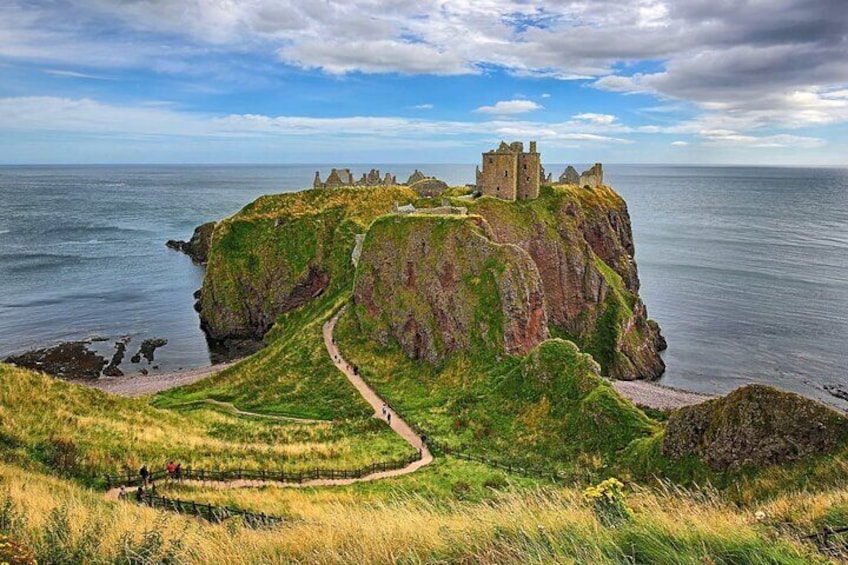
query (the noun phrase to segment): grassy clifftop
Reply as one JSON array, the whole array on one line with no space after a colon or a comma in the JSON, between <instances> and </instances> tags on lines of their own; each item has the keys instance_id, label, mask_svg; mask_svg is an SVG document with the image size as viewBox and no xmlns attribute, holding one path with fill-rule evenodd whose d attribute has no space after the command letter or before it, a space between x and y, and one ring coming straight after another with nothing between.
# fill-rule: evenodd
<instances>
[{"instance_id":1,"label":"grassy clifftop","mask_svg":"<svg viewBox=\"0 0 848 565\"><path fill-rule=\"evenodd\" d=\"M390 211L395 201L404 204L415 199L415 193L405 187L383 187L379 189L348 189L316 190L261 197L230 218L218 223L214 232L201 297L201 317L204 328L213 339L261 339L280 315L296 308L324 293L331 293L351 288L353 269L350 259L356 234L363 233L375 218Z\"/></svg>"},{"instance_id":2,"label":"grassy clifftop","mask_svg":"<svg viewBox=\"0 0 848 565\"><path fill-rule=\"evenodd\" d=\"M509 202L486 197L474 200L459 197L456 189L446 192L453 206L469 207L471 213L483 217L492 231L487 236L493 243L515 245L526 252L531 260L525 271L538 270L544 297L546 323L551 333L571 340L595 357L605 374L618 378L654 378L662 372L663 366L657 351L662 343L657 326L648 320L647 313L638 296L638 277L633 259L633 244L626 204L610 187L599 187L590 190L573 186L544 187L538 200ZM353 267L350 260L356 234L364 234L375 219L391 211L393 203L430 207L437 201L419 197L409 188L397 186L306 191L260 198L234 216L219 223L215 230L201 300L201 318L205 329L212 339L244 338L259 339L271 328L278 317L325 293L351 292L353 285ZM376 224L382 238L392 236L382 223ZM491 291L480 288L481 298L492 300ZM384 246L399 244L398 238L384 242ZM455 257L468 252L455 246ZM373 234L367 239L372 247L377 236Z\"/></svg>"}]
</instances>

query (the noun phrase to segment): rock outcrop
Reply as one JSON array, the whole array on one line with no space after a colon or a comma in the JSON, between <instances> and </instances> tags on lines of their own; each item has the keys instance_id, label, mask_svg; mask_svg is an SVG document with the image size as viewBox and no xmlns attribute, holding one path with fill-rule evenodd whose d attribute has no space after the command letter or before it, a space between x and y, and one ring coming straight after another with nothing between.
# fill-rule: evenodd
<instances>
[{"instance_id":1,"label":"rock outcrop","mask_svg":"<svg viewBox=\"0 0 848 565\"><path fill-rule=\"evenodd\" d=\"M669 419L662 446L663 454L673 459L694 455L716 470L733 470L748 466L766 466L792 462L811 456L831 452L848 442L848 417L810 399L762 385L749 385L738 389L727 396L676 410Z\"/></svg>"},{"instance_id":2,"label":"rock outcrop","mask_svg":"<svg viewBox=\"0 0 848 565\"><path fill-rule=\"evenodd\" d=\"M196 263L205 265L208 259L209 250L216 222L208 222L197 227L194 231L192 236L188 242L173 240L169 240L165 243L168 247L182 252L188 255Z\"/></svg>"},{"instance_id":3,"label":"rock outcrop","mask_svg":"<svg viewBox=\"0 0 848 565\"><path fill-rule=\"evenodd\" d=\"M524 355L549 336L541 280L535 264L527 253L516 246L494 243L490 227L482 218L471 216L439 216L395 215L378 219L368 231L357 271L354 287L355 312L363 330L374 339L385 344L393 338L411 358L437 363L451 352L482 347Z\"/></svg>"},{"instance_id":4,"label":"rock outcrop","mask_svg":"<svg viewBox=\"0 0 848 565\"><path fill-rule=\"evenodd\" d=\"M351 288L354 268L351 259L356 239L377 216L390 212L395 202L405 204L415 200L415 193L404 187L358 188L345 187L332 190L313 190L296 193L262 197L246 207L236 215L221 222L215 233L199 302L201 326L215 347L239 344L239 349L250 344L238 342L260 340L282 314L307 303L330 289Z\"/></svg>"},{"instance_id":5,"label":"rock outcrop","mask_svg":"<svg viewBox=\"0 0 848 565\"><path fill-rule=\"evenodd\" d=\"M13 364L19 367L40 371L59 378L68 379L76 378L91 379L96 379L100 377L101 372L107 364L107 360L103 357L90 349L88 342L66 342L47 348L34 350L18 355L7 357L4 362Z\"/></svg>"},{"instance_id":6,"label":"rock outcrop","mask_svg":"<svg viewBox=\"0 0 848 565\"><path fill-rule=\"evenodd\" d=\"M544 188L538 199L518 204L493 198L455 199L436 209L407 186L343 188L262 197L216 227L199 305L201 324L214 344L227 340L260 340L282 314L327 293L348 292L353 285L356 235L367 232L369 224L384 213L408 211L410 219L420 223L424 211L434 216L431 226L440 226L442 215L453 214L458 222L468 222L473 215L484 217L486 237L475 235L471 240L486 248L508 245L520 247L523 264L542 282L537 302L544 308L546 331L573 341L598 361L605 375L620 379L655 378L665 369L658 351L665 346L657 325L650 321L638 295L639 285L627 207L619 195L604 185L588 191L571 184ZM422 345L428 358L440 358L447 349L435 338L443 332L453 336L457 327L446 309L429 319L449 326L420 329L411 324L405 332L433 341ZM485 342L515 352L523 331L505 329L500 339ZM458 262L469 252L457 243L443 260ZM389 255L388 248L406 245L394 239L385 242L387 261L400 261ZM397 319L384 326L404 335ZM415 274L428 260L412 258ZM501 301L503 289L491 287L491 292ZM469 342L458 339L450 345L460 347ZM444 265L438 264L433 273L442 273ZM408 265L403 262L398 273L405 273Z\"/></svg>"},{"instance_id":7,"label":"rock outcrop","mask_svg":"<svg viewBox=\"0 0 848 565\"><path fill-rule=\"evenodd\" d=\"M664 345L658 326L648 320L646 310L638 296L639 284L628 212L623 199L609 188L600 187L591 193L581 190L562 188L553 189L531 205L518 208L511 203L485 197L469 203L469 212L484 216L493 229L495 241L518 245L529 253L538 267L543 283L548 319L556 333L574 340L585 351L591 353L610 377L621 379L656 378L664 372L664 364L659 354Z\"/></svg>"}]
</instances>

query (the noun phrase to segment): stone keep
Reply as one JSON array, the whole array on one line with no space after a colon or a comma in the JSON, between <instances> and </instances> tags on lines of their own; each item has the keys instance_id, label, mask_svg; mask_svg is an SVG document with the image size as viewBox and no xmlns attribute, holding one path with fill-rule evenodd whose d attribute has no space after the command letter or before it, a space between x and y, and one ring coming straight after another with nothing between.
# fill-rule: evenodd
<instances>
[{"instance_id":1,"label":"stone keep","mask_svg":"<svg viewBox=\"0 0 848 565\"><path fill-rule=\"evenodd\" d=\"M531 140L529 153L524 151L522 142L514 142L508 145L503 141L496 150L489 151L482 154L482 170L479 175L478 188L483 194L507 200L526 199L533 199L538 198L541 174L541 165L540 156L536 149L536 142Z\"/></svg>"}]
</instances>

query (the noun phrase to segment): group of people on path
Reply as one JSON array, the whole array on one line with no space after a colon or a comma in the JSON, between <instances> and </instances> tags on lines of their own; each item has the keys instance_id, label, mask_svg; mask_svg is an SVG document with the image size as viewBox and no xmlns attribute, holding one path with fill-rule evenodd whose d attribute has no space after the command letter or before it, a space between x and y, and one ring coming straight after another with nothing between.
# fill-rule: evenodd
<instances>
[{"instance_id":1,"label":"group of people on path","mask_svg":"<svg viewBox=\"0 0 848 565\"><path fill-rule=\"evenodd\" d=\"M142 502L145 493L152 495L156 495L156 486L154 480L153 475L145 463L139 470L139 475L141 478L141 483L135 492L135 498L137 502ZM168 474L168 478L172 480L180 480L182 477L182 467L181 463L176 463L172 460L166 464L165 469ZM125 486L120 486L119 498L127 498L127 494Z\"/></svg>"}]
</instances>

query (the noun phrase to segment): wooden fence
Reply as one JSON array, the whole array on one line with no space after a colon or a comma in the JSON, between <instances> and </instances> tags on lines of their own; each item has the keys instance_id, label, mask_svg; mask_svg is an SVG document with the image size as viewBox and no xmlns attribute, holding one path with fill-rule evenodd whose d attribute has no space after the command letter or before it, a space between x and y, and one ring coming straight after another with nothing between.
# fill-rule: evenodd
<instances>
[{"instance_id":1,"label":"wooden fence","mask_svg":"<svg viewBox=\"0 0 848 565\"><path fill-rule=\"evenodd\" d=\"M804 539L814 540L819 548L823 553L839 557L843 557L848 555L848 536L848 527L838 529L828 528L821 531L804 537Z\"/></svg>"},{"instance_id":2,"label":"wooden fence","mask_svg":"<svg viewBox=\"0 0 848 565\"><path fill-rule=\"evenodd\" d=\"M152 471L148 479L155 481L169 478L205 481L219 481L250 480L298 483L315 480L358 479L379 472L401 469L421 459L421 454L417 453L404 459L374 463L367 466L355 469L325 469L317 468L295 472L282 470L255 470L238 468L229 470L212 470L185 468L181 470L179 476L169 474L163 470ZM138 474L129 473L125 475L108 475L104 477L108 489L118 486L136 486L142 483L142 477Z\"/></svg>"},{"instance_id":3,"label":"wooden fence","mask_svg":"<svg viewBox=\"0 0 848 565\"><path fill-rule=\"evenodd\" d=\"M165 510L199 517L213 523L219 523L235 517L240 517L247 526L254 527L268 527L282 524L285 520L281 517L273 516L262 513L255 513L235 508L219 506L159 496L149 493L145 493L138 499L135 494L125 494L122 498L126 500L132 500L155 509Z\"/></svg>"}]
</instances>

